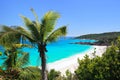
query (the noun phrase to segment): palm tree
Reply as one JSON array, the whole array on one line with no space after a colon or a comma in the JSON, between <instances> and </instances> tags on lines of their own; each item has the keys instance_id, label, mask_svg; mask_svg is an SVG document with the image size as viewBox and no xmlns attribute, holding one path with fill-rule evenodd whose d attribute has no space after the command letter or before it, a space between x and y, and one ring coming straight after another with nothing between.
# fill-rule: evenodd
<instances>
[{"instance_id":1,"label":"palm tree","mask_svg":"<svg viewBox=\"0 0 120 80\"><path fill-rule=\"evenodd\" d=\"M63 26L54 31L53 30L55 26L56 20L60 17L58 13L51 11L47 12L42 19L40 23L40 21L38 21L38 17L37 16L33 10L32 8L32 11L34 14L36 18L36 20L35 21L31 21L31 20L24 16L21 16L27 28L27 30L21 27L18 27L18 31L22 34L22 36L29 40L31 43L36 44L37 44L38 48L38 51L41 58L42 74L42 80L47 80L46 67L46 57L45 52L47 52L46 45L47 47L47 43L49 43L55 41L58 37L66 35L66 26Z\"/></svg>"},{"instance_id":2,"label":"palm tree","mask_svg":"<svg viewBox=\"0 0 120 80\"><path fill-rule=\"evenodd\" d=\"M3 52L1 56L3 55L5 57L0 58L4 60L2 67L0 70L1 75L0 73L0 75L4 77L3 79L12 79L27 80L38 80L38 78L42 76L39 75L41 74L37 72L40 70L40 69L36 67L26 67L26 66L29 62L29 54L25 52L22 51L21 48L26 47L32 47L26 44L15 44L10 47L5 48L4 54ZM6 70L1 69L3 68Z\"/></svg>"},{"instance_id":3,"label":"palm tree","mask_svg":"<svg viewBox=\"0 0 120 80\"><path fill-rule=\"evenodd\" d=\"M2 56L1 59L2 60L4 61L2 65L3 74L2 74L6 80L8 78L12 79L16 79L20 76L18 75L22 75L19 73L23 70L20 69L23 68L29 63L29 54L25 52L24 53L21 49L22 47L26 47L28 45L22 44L14 44L14 47L13 45L10 47L6 47L4 46L5 49L1 56Z\"/></svg>"},{"instance_id":4,"label":"palm tree","mask_svg":"<svg viewBox=\"0 0 120 80\"><path fill-rule=\"evenodd\" d=\"M26 52L24 52L20 49L22 48L26 46L27 45L21 44L15 44L14 47L12 46L9 48L5 48L5 50L3 54L4 56L2 59L4 60L3 65L4 68L8 70L11 70L17 68L21 68L25 66L29 63L29 54Z\"/></svg>"},{"instance_id":5,"label":"palm tree","mask_svg":"<svg viewBox=\"0 0 120 80\"><path fill-rule=\"evenodd\" d=\"M66 30L66 26L63 26L55 30L54 29L57 19L61 16L56 12L50 11L45 14L41 20L41 21L38 20L38 16L36 14L32 8L31 10L35 17L35 21L32 21L28 18L24 16L21 16L24 22L26 28L20 27L18 27L14 29L9 29L8 27L4 27L6 28L4 29L8 31L7 34L4 34L8 36L7 37L10 36L14 36L19 35L17 36L18 38L20 34L22 39L26 39L30 41L33 45L36 44L37 46L37 50L38 48L39 55L41 59L42 75L42 80L47 80L46 67L46 56L45 52L47 52L46 46L48 45L46 44L57 40L59 38L57 37L65 36L67 32ZM4 45L5 44L5 40L7 40L5 36L1 41ZM16 38L17 37L13 37L15 41ZM9 40L10 42L10 39Z\"/></svg>"}]
</instances>

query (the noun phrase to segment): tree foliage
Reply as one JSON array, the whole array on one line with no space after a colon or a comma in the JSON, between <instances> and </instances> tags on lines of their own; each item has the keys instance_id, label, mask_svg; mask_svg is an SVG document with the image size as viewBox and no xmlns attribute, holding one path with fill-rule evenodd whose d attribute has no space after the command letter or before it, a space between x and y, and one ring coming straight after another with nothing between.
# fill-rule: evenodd
<instances>
[{"instance_id":1,"label":"tree foliage","mask_svg":"<svg viewBox=\"0 0 120 80\"><path fill-rule=\"evenodd\" d=\"M40 72L41 70L39 68L35 67L26 67L24 68L20 68L19 76L18 76L17 80L41 80L41 76Z\"/></svg>"},{"instance_id":2,"label":"tree foliage","mask_svg":"<svg viewBox=\"0 0 120 80\"><path fill-rule=\"evenodd\" d=\"M29 54L27 52L23 52L21 49L21 48L26 46L27 45L17 44L13 44L15 45L7 48L3 48L5 49L1 58L1 60L5 61L3 63L3 68L8 69L21 68L25 66L29 63Z\"/></svg>"},{"instance_id":3,"label":"tree foliage","mask_svg":"<svg viewBox=\"0 0 120 80\"><path fill-rule=\"evenodd\" d=\"M56 71L54 69L50 70L50 72L48 74L48 80L59 80L60 76L60 72Z\"/></svg>"},{"instance_id":4,"label":"tree foliage","mask_svg":"<svg viewBox=\"0 0 120 80\"><path fill-rule=\"evenodd\" d=\"M120 78L120 74L119 76L120 70L120 66L119 68L120 64L120 52L119 48L120 50L119 44L120 46L119 42L120 44L119 40L120 38L118 38L115 45L114 43L112 46L108 48L106 52L101 56L103 57L98 57L98 56L92 59L89 58L89 56L85 56L83 60L79 60L78 63L79 61L79 66L77 70L75 72L79 80L119 80Z\"/></svg>"},{"instance_id":5,"label":"tree foliage","mask_svg":"<svg viewBox=\"0 0 120 80\"><path fill-rule=\"evenodd\" d=\"M98 40L107 39L105 40L111 39L115 39L116 37L116 40L119 35L120 37L120 32L105 32L107 33L95 34L89 34L76 37L77 38L78 38L82 39L80 38L84 39L82 38L87 39L93 39ZM111 37L111 35L112 35L112 36Z\"/></svg>"}]
</instances>

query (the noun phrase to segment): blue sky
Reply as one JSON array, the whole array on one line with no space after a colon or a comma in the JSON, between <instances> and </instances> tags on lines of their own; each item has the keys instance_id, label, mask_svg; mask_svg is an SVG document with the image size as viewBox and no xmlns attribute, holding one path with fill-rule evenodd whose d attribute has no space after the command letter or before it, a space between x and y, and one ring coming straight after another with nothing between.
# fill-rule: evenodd
<instances>
[{"instance_id":1,"label":"blue sky","mask_svg":"<svg viewBox=\"0 0 120 80\"><path fill-rule=\"evenodd\" d=\"M58 21L56 27L57 28L63 25L67 25L68 27L68 36L76 36L85 34L96 33L108 32L115 31L120 31L120 0L1 0L0 5L0 24L3 25L19 25L23 26L24 25L19 15L21 15L21 14L28 17L33 20L34 20L34 16L32 14L30 10L30 8L34 8L40 19L47 11L53 10L58 12L59 14L60 12L61 17Z\"/></svg>"}]
</instances>

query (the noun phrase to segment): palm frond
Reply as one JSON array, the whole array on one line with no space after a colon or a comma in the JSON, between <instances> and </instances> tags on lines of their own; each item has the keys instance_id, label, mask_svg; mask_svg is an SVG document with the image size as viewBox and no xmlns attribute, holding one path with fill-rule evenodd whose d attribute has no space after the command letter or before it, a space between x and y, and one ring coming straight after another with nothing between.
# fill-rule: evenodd
<instances>
[{"instance_id":1,"label":"palm frond","mask_svg":"<svg viewBox=\"0 0 120 80\"><path fill-rule=\"evenodd\" d=\"M10 54L6 57L5 62L4 60L2 67L3 65L5 69L12 68L14 65L14 60L13 62L14 55Z\"/></svg>"},{"instance_id":2,"label":"palm frond","mask_svg":"<svg viewBox=\"0 0 120 80\"><path fill-rule=\"evenodd\" d=\"M28 18L24 16L20 15L21 18L23 19L24 23L27 28L31 30L31 28L26 26L29 26L33 24L31 20Z\"/></svg>"},{"instance_id":3,"label":"palm frond","mask_svg":"<svg viewBox=\"0 0 120 80\"><path fill-rule=\"evenodd\" d=\"M28 28L31 33L33 38L37 40L39 39L39 32L36 26L36 22L32 22L31 20L24 16L21 16L21 17L23 20L27 28L27 30Z\"/></svg>"},{"instance_id":4,"label":"palm frond","mask_svg":"<svg viewBox=\"0 0 120 80\"><path fill-rule=\"evenodd\" d=\"M16 32L10 31L6 32L5 32L1 34L0 39L0 43L1 45L9 47L13 45L11 44L18 43L20 42L20 34Z\"/></svg>"},{"instance_id":5,"label":"palm frond","mask_svg":"<svg viewBox=\"0 0 120 80\"><path fill-rule=\"evenodd\" d=\"M7 26L2 26L3 28L1 32L0 33L0 43L2 46L6 46L9 47L13 44L15 43L19 43L20 41L20 34L14 29L16 28L12 28Z\"/></svg>"},{"instance_id":6,"label":"palm frond","mask_svg":"<svg viewBox=\"0 0 120 80\"><path fill-rule=\"evenodd\" d=\"M41 76L40 73L40 69L36 67L25 67L27 68L22 68L20 72L19 79L22 80L39 80Z\"/></svg>"},{"instance_id":7,"label":"palm frond","mask_svg":"<svg viewBox=\"0 0 120 80\"><path fill-rule=\"evenodd\" d=\"M2 27L4 32L11 31L13 31L14 33L15 29L14 28L4 25Z\"/></svg>"},{"instance_id":8,"label":"palm frond","mask_svg":"<svg viewBox=\"0 0 120 80\"><path fill-rule=\"evenodd\" d=\"M45 42L52 42L58 39L58 37L65 36L67 32L66 30L66 26L62 26L64 27L61 27L56 30L49 35Z\"/></svg>"},{"instance_id":9,"label":"palm frond","mask_svg":"<svg viewBox=\"0 0 120 80\"><path fill-rule=\"evenodd\" d=\"M0 56L2 56L2 52L0 52Z\"/></svg>"},{"instance_id":10,"label":"palm frond","mask_svg":"<svg viewBox=\"0 0 120 80\"><path fill-rule=\"evenodd\" d=\"M31 10L35 18L35 22L34 20L35 24L35 25L38 31L40 32L40 26L41 28L39 21L38 16L32 7Z\"/></svg>"},{"instance_id":11,"label":"palm frond","mask_svg":"<svg viewBox=\"0 0 120 80\"><path fill-rule=\"evenodd\" d=\"M38 17L38 16L32 7L31 9L30 9L33 14L34 15L37 22L39 22Z\"/></svg>"},{"instance_id":12,"label":"palm frond","mask_svg":"<svg viewBox=\"0 0 120 80\"><path fill-rule=\"evenodd\" d=\"M21 67L26 66L29 62L29 54L24 52L22 52L20 57L18 58L16 67Z\"/></svg>"},{"instance_id":13,"label":"palm frond","mask_svg":"<svg viewBox=\"0 0 120 80\"><path fill-rule=\"evenodd\" d=\"M27 44L14 44L12 45L16 48L21 48L25 47L32 48L32 46Z\"/></svg>"},{"instance_id":14,"label":"palm frond","mask_svg":"<svg viewBox=\"0 0 120 80\"><path fill-rule=\"evenodd\" d=\"M23 28L21 27L17 27L17 30L22 36L23 34L22 38L27 39L32 42L34 42L34 39L31 33Z\"/></svg>"},{"instance_id":15,"label":"palm frond","mask_svg":"<svg viewBox=\"0 0 120 80\"><path fill-rule=\"evenodd\" d=\"M61 16L56 12L50 11L46 13L43 18L41 22L41 33L45 33L44 34L43 38L44 37L43 39L46 39L44 38L48 36L48 34L54 29L57 19Z\"/></svg>"}]
</instances>

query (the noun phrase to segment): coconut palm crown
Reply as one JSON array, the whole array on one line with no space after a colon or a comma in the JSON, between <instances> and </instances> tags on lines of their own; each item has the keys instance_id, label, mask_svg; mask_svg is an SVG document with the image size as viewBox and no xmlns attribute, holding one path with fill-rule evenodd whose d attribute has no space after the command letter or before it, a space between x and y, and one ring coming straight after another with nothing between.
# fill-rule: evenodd
<instances>
[{"instance_id":1,"label":"coconut palm crown","mask_svg":"<svg viewBox=\"0 0 120 80\"><path fill-rule=\"evenodd\" d=\"M21 36L21 38L29 40L32 44L36 44L38 49L39 55L41 59L41 63L42 75L42 80L47 80L46 67L46 57L45 52L47 52L46 46L48 45L46 44L57 40L59 38L57 37L65 36L67 32L66 30L66 26L63 26L55 30L54 30L56 23L57 19L61 16L56 12L52 11L47 12L39 22L38 17L33 9L31 9L31 10L35 17L35 20L33 21L28 18L24 16L21 16L22 20L23 19L25 25L25 29L24 27L18 27L14 29L5 30L8 31L7 34L4 34L8 36L9 35L11 36L12 33L16 36L15 34L18 34L18 32ZM8 40L5 38L4 40L4 37L2 43L5 43L5 40ZM11 33L8 33L9 32Z\"/></svg>"}]
</instances>

